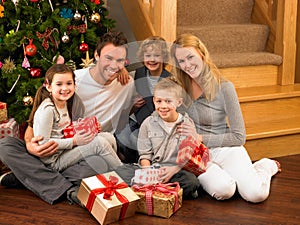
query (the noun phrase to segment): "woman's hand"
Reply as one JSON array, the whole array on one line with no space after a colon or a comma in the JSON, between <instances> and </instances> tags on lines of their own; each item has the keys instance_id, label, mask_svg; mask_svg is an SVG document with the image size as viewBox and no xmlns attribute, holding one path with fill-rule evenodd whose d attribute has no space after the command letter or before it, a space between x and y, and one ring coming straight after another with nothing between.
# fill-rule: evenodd
<instances>
[{"instance_id":1,"label":"woman's hand","mask_svg":"<svg viewBox=\"0 0 300 225\"><path fill-rule=\"evenodd\" d=\"M181 123L181 124L177 126L177 130L176 130L179 135L180 133L180 135L188 137L191 136L197 141L198 141L199 145L202 141L202 135L199 135L196 130L195 126L189 123L186 123L185 122Z\"/></svg>"},{"instance_id":2,"label":"woman's hand","mask_svg":"<svg viewBox=\"0 0 300 225\"><path fill-rule=\"evenodd\" d=\"M168 166L162 167L158 170L160 170L159 178L160 182L165 183L169 182L172 177L182 169L180 167L176 165L177 166Z\"/></svg>"},{"instance_id":3,"label":"woman's hand","mask_svg":"<svg viewBox=\"0 0 300 225\"><path fill-rule=\"evenodd\" d=\"M40 146L38 142L43 140L43 137L41 136L36 136L31 139L31 141L27 142L26 145L27 151L31 154L38 157L44 157L53 155L58 149L58 144L55 142L53 140L48 142L41 145Z\"/></svg>"}]
</instances>

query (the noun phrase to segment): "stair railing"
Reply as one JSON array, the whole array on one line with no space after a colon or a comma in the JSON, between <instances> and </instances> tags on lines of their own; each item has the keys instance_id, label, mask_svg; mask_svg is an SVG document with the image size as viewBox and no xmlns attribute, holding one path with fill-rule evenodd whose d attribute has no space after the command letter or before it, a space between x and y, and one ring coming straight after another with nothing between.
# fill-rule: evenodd
<instances>
[{"instance_id":1,"label":"stair railing","mask_svg":"<svg viewBox=\"0 0 300 225\"><path fill-rule=\"evenodd\" d=\"M142 40L152 35L157 35L161 36L167 40L165 41L172 42L175 40L176 36L177 12L177 0L120 0L120 1L128 19L135 37L138 41Z\"/></svg>"},{"instance_id":2,"label":"stair railing","mask_svg":"<svg viewBox=\"0 0 300 225\"><path fill-rule=\"evenodd\" d=\"M252 16L252 21L256 23L267 24L270 29L270 33L266 49L270 52L280 55L283 59L283 63L279 67L279 71L278 84L283 85L294 84L295 78L296 49L296 33L297 11L297 0L255 0L255 3Z\"/></svg>"}]
</instances>

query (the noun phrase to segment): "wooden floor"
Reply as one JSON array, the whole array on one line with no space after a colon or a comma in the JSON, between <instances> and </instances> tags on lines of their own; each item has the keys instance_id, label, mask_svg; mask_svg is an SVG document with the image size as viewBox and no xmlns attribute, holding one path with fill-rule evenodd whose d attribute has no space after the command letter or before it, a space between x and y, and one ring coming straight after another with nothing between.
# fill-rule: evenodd
<instances>
[{"instance_id":1,"label":"wooden floor","mask_svg":"<svg viewBox=\"0 0 300 225\"><path fill-rule=\"evenodd\" d=\"M265 202L257 204L246 203L238 194L231 199L226 201L218 201L213 199L203 192L197 200L187 200L183 202L183 207L173 215L170 219L166 219L139 214L135 216L113 224L139 224L148 225L153 224L160 225L203 224L280 224L284 225L295 224L300 224L300 155L281 157L276 159L281 163L283 171L273 177L271 187L271 193L269 197ZM15 189L6 189L0 186L0 225L37 224L57 225L60 224L68 225L75 224L99 224L88 211L76 205L69 205L66 201L54 205L50 205L44 202L27 190Z\"/></svg>"}]
</instances>

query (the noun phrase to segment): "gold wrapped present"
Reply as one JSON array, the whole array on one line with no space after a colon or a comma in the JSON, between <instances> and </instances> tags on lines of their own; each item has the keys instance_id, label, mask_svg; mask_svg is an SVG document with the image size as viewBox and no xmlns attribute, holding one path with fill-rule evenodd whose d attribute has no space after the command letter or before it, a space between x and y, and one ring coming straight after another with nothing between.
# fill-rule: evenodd
<instances>
[{"instance_id":1,"label":"gold wrapped present","mask_svg":"<svg viewBox=\"0 0 300 225\"><path fill-rule=\"evenodd\" d=\"M101 174L83 179L80 186L78 193L78 198L86 207L101 225L107 224L132 216L135 214L139 198L131 188L120 178L116 172L109 172L107 173Z\"/></svg>"},{"instance_id":2,"label":"gold wrapped present","mask_svg":"<svg viewBox=\"0 0 300 225\"><path fill-rule=\"evenodd\" d=\"M7 122L8 119L7 114L7 107L6 103L2 102L0 102L0 123Z\"/></svg>"},{"instance_id":3,"label":"gold wrapped present","mask_svg":"<svg viewBox=\"0 0 300 225\"><path fill-rule=\"evenodd\" d=\"M170 218L182 205L182 191L183 191L180 187L178 181L173 183L161 184L145 185L143 186L133 185L132 188L135 192L141 199L138 203L137 212L144 213L144 214L157 216L165 218Z\"/></svg>"}]
</instances>

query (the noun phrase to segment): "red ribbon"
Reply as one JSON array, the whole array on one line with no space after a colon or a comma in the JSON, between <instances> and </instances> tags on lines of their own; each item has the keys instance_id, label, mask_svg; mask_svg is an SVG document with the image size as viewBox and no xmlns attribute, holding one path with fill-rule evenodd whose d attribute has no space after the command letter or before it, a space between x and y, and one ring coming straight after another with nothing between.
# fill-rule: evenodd
<instances>
[{"instance_id":1,"label":"red ribbon","mask_svg":"<svg viewBox=\"0 0 300 225\"><path fill-rule=\"evenodd\" d=\"M160 192L168 196L173 195L175 196L175 201L173 209L173 212L177 211L179 207L178 198L178 192L180 189L179 183L178 182L174 182L174 183L161 184L147 185L142 186L134 185L132 187L135 192L145 192L146 203L147 211L148 215L153 215L153 204L152 200L153 192L156 191Z\"/></svg>"},{"instance_id":2,"label":"red ribbon","mask_svg":"<svg viewBox=\"0 0 300 225\"><path fill-rule=\"evenodd\" d=\"M39 33L37 30L36 34L39 39L43 38L42 46L43 46L45 50L48 50L49 46L48 38L49 40L50 38L50 40L55 46L56 49L58 46L57 42L55 40L51 35L52 33L55 29L49 28L48 27L44 33Z\"/></svg>"},{"instance_id":3,"label":"red ribbon","mask_svg":"<svg viewBox=\"0 0 300 225\"><path fill-rule=\"evenodd\" d=\"M6 103L2 102L0 102L0 109L6 109L7 108L6 105L7 107Z\"/></svg>"},{"instance_id":4,"label":"red ribbon","mask_svg":"<svg viewBox=\"0 0 300 225\"><path fill-rule=\"evenodd\" d=\"M110 176L108 181L102 174L100 174L96 176L98 179L105 187L101 188L97 188L93 190L91 190L86 207L89 211L91 211L95 200L97 195L104 193L103 198L111 201L111 197L115 194L117 198L122 204L122 206L120 214L120 220L124 219L129 203L128 199L117 191L117 189L121 189L129 187L126 183L122 182L118 184L118 178L114 176Z\"/></svg>"}]
</instances>

